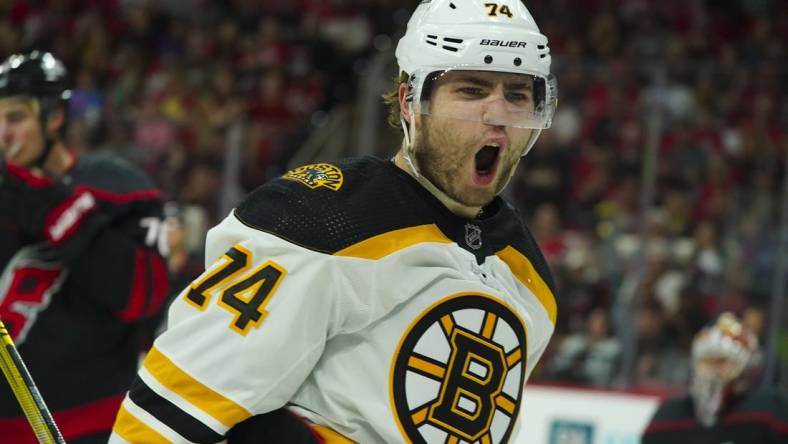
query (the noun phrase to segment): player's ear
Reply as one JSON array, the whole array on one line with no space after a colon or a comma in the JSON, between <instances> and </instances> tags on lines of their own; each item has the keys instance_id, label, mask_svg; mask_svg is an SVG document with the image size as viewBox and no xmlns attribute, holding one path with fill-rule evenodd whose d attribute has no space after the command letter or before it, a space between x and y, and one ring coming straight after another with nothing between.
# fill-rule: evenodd
<instances>
[{"instance_id":1,"label":"player's ear","mask_svg":"<svg viewBox=\"0 0 788 444\"><path fill-rule=\"evenodd\" d=\"M409 88L407 82L399 83L398 95L400 108L402 116L406 121L410 121L412 111L410 99L408 98L409 94Z\"/></svg>"}]
</instances>

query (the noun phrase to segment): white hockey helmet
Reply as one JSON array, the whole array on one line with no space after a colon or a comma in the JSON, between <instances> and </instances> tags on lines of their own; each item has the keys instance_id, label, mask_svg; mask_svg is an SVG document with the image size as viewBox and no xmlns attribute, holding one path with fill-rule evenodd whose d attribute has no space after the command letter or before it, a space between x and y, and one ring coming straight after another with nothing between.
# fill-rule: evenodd
<instances>
[{"instance_id":1,"label":"white hockey helmet","mask_svg":"<svg viewBox=\"0 0 788 444\"><path fill-rule=\"evenodd\" d=\"M483 0L425 0L417 7L408 24L406 33L398 43L396 55L400 71L410 74L408 99L415 113L430 114L430 95L432 82L449 73L460 71L476 71L506 73L520 77L533 88L533 102L526 109L509 102L503 104L504 112L498 114L490 124L535 129L534 133L522 156L529 151L541 130L550 127L557 102L557 84L550 72L551 57L547 37L541 33L530 13L520 0L499 0L494 3ZM443 116L479 121L481 117L470 106L441 111L450 115Z\"/></svg>"}]
</instances>

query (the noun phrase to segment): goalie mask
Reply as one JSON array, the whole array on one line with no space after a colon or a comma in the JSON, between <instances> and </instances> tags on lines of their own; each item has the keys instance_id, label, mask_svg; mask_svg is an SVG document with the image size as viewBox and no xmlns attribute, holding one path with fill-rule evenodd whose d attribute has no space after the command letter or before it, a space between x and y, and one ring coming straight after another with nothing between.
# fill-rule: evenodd
<instances>
[{"instance_id":1,"label":"goalie mask","mask_svg":"<svg viewBox=\"0 0 788 444\"><path fill-rule=\"evenodd\" d=\"M748 388L752 371L757 365L759 358L757 337L745 328L735 316L730 313L723 313L714 325L703 329L694 339L692 349L693 376L690 388L690 393L694 401L696 416L701 424L707 427L714 425L722 408L731 396L739 395Z\"/></svg>"},{"instance_id":2,"label":"goalie mask","mask_svg":"<svg viewBox=\"0 0 788 444\"><path fill-rule=\"evenodd\" d=\"M505 0L495 3L479 0L425 0L417 7L408 24L406 33L397 46L396 55L400 70L409 74L408 94L406 98L412 110L410 122L403 122L407 146L411 144L414 128L413 113L432 116L436 118L450 118L484 123L490 125L533 129L530 139L519 155L524 156L531 148L542 130L550 127L557 102L557 84L550 72L551 57L546 36L541 34L530 13L520 0ZM435 111L431 105L432 92L444 82L461 85L464 100L456 106Z\"/></svg>"}]
</instances>

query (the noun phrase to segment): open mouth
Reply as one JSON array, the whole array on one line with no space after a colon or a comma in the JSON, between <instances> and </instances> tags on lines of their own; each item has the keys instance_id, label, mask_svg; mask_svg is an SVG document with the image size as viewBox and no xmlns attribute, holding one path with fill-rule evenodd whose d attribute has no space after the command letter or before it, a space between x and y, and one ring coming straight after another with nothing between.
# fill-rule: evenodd
<instances>
[{"instance_id":1,"label":"open mouth","mask_svg":"<svg viewBox=\"0 0 788 444\"><path fill-rule=\"evenodd\" d=\"M494 177L500 155L501 147L497 144L484 145L476 154L475 159L475 164L476 182L482 185L488 184L492 179Z\"/></svg>"}]
</instances>

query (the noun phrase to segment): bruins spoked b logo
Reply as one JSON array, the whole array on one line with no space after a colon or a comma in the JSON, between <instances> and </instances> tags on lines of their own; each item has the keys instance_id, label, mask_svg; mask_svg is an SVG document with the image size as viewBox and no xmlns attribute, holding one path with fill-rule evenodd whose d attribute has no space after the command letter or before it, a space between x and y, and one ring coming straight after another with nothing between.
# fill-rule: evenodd
<instances>
[{"instance_id":1,"label":"bruins spoked b logo","mask_svg":"<svg viewBox=\"0 0 788 444\"><path fill-rule=\"evenodd\" d=\"M476 294L460 294L448 297L432 305L415 320L401 340L392 365L391 378L391 400L396 419L406 441L416 443L472 443L487 444L508 442L518 413L522 391L526 354L526 332L523 322L513 310L491 296Z\"/></svg>"}]
</instances>

